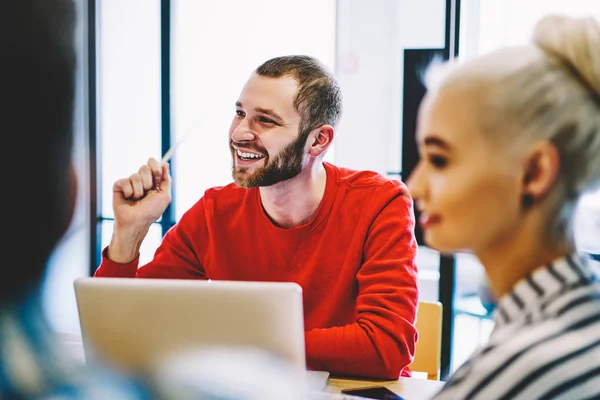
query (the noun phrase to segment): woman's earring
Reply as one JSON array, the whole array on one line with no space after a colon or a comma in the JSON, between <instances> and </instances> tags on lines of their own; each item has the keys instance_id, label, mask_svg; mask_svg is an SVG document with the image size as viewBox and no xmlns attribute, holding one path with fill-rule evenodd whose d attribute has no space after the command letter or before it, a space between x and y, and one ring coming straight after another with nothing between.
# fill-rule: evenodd
<instances>
[{"instance_id":1,"label":"woman's earring","mask_svg":"<svg viewBox=\"0 0 600 400\"><path fill-rule=\"evenodd\" d=\"M524 208L529 208L534 204L535 200L534 196L530 194L524 194L522 197L522 204Z\"/></svg>"}]
</instances>

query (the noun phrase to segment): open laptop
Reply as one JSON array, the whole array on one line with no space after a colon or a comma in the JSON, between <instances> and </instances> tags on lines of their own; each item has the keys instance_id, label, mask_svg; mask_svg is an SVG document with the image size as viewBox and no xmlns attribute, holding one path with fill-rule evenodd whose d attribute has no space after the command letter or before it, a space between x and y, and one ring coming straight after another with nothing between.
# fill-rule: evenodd
<instances>
[{"instance_id":1,"label":"open laptop","mask_svg":"<svg viewBox=\"0 0 600 400\"><path fill-rule=\"evenodd\" d=\"M279 356L302 369L306 369L302 289L298 284L290 282L209 281L201 280L83 277L74 280L74 286L80 322L85 359L104 358L126 369L141 370L151 368L173 354L189 348L196 349L222 347L258 348ZM329 373L320 371L309 371L309 380L317 386L325 386Z\"/></svg>"}]
</instances>

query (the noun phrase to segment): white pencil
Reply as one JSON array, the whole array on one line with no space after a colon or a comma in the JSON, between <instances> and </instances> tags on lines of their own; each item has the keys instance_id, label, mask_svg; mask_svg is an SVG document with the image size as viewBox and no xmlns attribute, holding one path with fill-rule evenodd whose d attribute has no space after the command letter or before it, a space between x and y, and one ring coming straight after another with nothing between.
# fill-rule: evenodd
<instances>
[{"instance_id":1,"label":"white pencil","mask_svg":"<svg viewBox=\"0 0 600 400\"><path fill-rule=\"evenodd\" d=\"M188 136L193 132L195 127L197 123L193 123L190 128L175 144L171 146L163 156L161 160L161 162L166 162L170 160L173 156L175 152L175 151Z\"/></svg>"}]
</instances>

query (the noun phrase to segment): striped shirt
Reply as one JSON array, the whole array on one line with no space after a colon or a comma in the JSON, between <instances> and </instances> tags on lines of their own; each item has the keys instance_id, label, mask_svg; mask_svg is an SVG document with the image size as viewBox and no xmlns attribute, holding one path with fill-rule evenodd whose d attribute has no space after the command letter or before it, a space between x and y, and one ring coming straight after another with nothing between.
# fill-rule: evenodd
<instances>
[{"instance_id":1,"label":"striped shirt","mask_svg":"<svg viewBox=\"0 0 600 400\"><path fill-rule=\"evenodd\" d=\"M539 268L515 285L512 291L501 298L494 312L494 328L487 343L476 351L449 379L433 400L458 400L469 399L504 400L567 399L600 399L600 285L589 261L582 256L573 254Z\"/></svg>"}]
</instances>

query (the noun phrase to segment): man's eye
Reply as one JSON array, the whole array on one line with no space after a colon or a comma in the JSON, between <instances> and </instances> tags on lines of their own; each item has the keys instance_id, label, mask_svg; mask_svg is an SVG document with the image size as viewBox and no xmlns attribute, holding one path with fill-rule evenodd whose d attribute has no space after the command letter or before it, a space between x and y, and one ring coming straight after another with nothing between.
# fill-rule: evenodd
<instances>
[{"instance_id":1,"label":"man's eye","mask_svg":"<svg viewBox=\"0 0 600 400\"><path fill-rule=\"evenodd\" d=\"M259 121L263 123L271 124L275 124L276 122L271 119L270 119L266 117L262 117L262 116L258 118Z\"/></svg>"},{"instance_id":2,"label":"man's eye","mask_svg":"<svg viewBox=\"0 0 600 400\"><path fill-rule=\"evenodd\" d=\"M430 155L428 158L430 163L435 167L437 168L441 168L445 167L448 163L447 159L445 157L437 155Z\"/></svg>"},{"instance_id":3,"label":"man's eye","mask_svg":"<svg viewBox=\"0 0 600 400\"><path fill-rule=\"evenodd\" d=\"M245 113L244 112L240 110L236 110L236 115L240 117L244 117L245 115Z\"/></svg>"}]
</instances>

